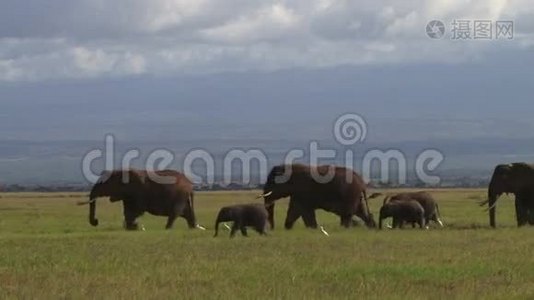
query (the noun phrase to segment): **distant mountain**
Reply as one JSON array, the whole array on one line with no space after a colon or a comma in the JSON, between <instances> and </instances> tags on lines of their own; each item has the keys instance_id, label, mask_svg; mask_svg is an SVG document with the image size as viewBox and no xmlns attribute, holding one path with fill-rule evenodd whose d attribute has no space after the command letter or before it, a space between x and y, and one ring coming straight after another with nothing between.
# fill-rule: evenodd
<instances>
[{"instance_id":1,"label":"distant mountain","mask_svg":"<svg viewBox=\"0 0 534 300\"><path fill-rule=\"evenodd\" d=\"M188 77L158 78L144 77L116 80L105 80L16 84L0 83L0 135L2 139L49 141L54 140L100 140L107 133L115 134L120 139L132 141L166 141L230 139L239 140L253 139L290 140L313 139L325 140L332 137L332 127L337 117L347 113L358 113L367 120L369 132L368 141L384 143L395 141L439 139L451 140L487 137L512 138L534 138L534 120L531 116L534 81L534 71L529 64L514 64L505 69L487 62L484 66L475 64L354 67L342 67L320 70L285 71L262 73L237 73Z\"/></svg>"},{"instance_id":2,"label":"distant mountain","mask_svg":"<svg viewBox=\"0 0 534 300\"><path fill-rule=\"evenodd\" d=\"M360 170L364 154L371 149L388 150L399 150L404 153L409 165L409 171L413 171L413 163L418 154L427 149L436 149L443 153L445 160L435 173L446 175L473 175L479 177L489 177L495 164L519 161L534 161L534 139L473 139L469 140L437 140L389 143L367 143L351 147L342 147L330 140L319 141L320 149L336 149L337 158L319 161L322 163L344 164L343 157L346 150L355 152L355 169ZM42 142L3 140L0 144L0 182L6 184L62 184L87 183L82 176L81 167L82 157L91 150L104 148L103 141L64 141ZM172 167L181 170L184 157L188 152L197 149L202 149L210 153L215 161L217 179L222 178L223 159L226 153L233 149L249 150L258 149L264 152L268 160L269 166L282 163L286 154L293 149L302 149L306 155L300 162L308 162L309 146L307 141L280 141L256 139L248 140L217 139L208 141L194 140L151 142L125 142L118 140L116 146L116 167L120 167L120 162L125 152L132 149L138 149L143 157L133 162L135 167L142 167L147 156L155 149L164 149L176 154ZM205 166L197 161L193 166L196 174L205 174ZM95 173L102 169L104 161L98 160L94 165ZM254 162L251 169L251 174L257 177L260 170ZM239 166L235 166L234 175L241 176Z\"/></svg>"},{"instance_id":3,"label":"distant mountain","mask_svg":"<svg viewBox=\"0 0 534 300\"><path fill-rule=\"evenodd\" d=\"M364 153L366 148L401 149L411 160L424 148L440 149L446 157L440 170L490 170L496 163L512 161L534 161L534 120L532 116L534 72L530 64L511 61L507 68L501 69L503 61L493 64L409 65L354 67L337 67L328 69L268 72L249 72L169 78L143 77L120 79L25 83L0 83L0 182L83 182L80 170L81 157L92 149L103 147L105 135L112 134L117 138L117 153L138 147L146 156L150 149L163 147L177 154L175 168L181 168L182 156L191 149L205 149L219 157L233 148L258 148L265 151L271 164L280 163L288 150L296 147L306 149L311 141L319 141L322 147L341 148L334 138L333 129L336 118L347 113L356 113L364 117L367 124L367 138L364 144L355 146L356 154Z\"/></svg>"}]
</instances>

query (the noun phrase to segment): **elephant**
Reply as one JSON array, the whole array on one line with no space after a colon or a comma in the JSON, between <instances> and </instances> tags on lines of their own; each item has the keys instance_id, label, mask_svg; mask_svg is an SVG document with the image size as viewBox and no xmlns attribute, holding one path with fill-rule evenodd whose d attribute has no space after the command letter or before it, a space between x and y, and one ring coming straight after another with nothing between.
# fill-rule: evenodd
<instances>
[{"instance_id":1,"label":"elephant","mask_svg":"<svg viewBox=\"0 0 534 300\"><path fill-rule=\"evenodd\" d=\"M322 209L340 216L341 220L341 225L348 228L353 224L351 216L355 215L364 221L367 227L374 228L376 224L369 210L366 193L366 185L361 176L349 169L342 167L325 165L319 166L309 166L301 164L288 164L276 166L272 168L263 187L263 198L268 211L270 224L274 229L274 215L275 201L286 197L290 197L285 226L287 230L291 229L298 218L302 217L306 228L318 228L315 210Z\"/></svg>"},{"instance_id":2,"label":"elephant","mask_svg":"<svg viewBox=\"0 0 534 300\"><path fill-rule=\"evenodd\" d=\"M418 202L424 209L425 215L425 224L429 224L431 220L443 227L443 223L440 218L441 218L439 207L433 196L427 192L423 191L418 192L409 192L396 194L392 196L386 196L383 202L383 206L384 205L389 202L400 201L410 201L414 200Z\"/></svg>"},{"instance_id":3,"label":"elephant","mask_svg":"<svg viewBox=\"0 0 534 300\"><path fill-rule=\"evenodd\" d=\"M79 205L90 204L89 215L89 221L92 226L98 226L98 220L95 216L96 204L96 199L100 197L109 197L111 202L123 201L124 222L126 230L139 230L136 218L147 212L153 215L167 217L166 229L172 229L175 219L179 216L185 218L189 228L204 228L197 224L194 209L194 200L193 185L189 179L183 174L173 170L152 171L129 169L125 170L104 171L98 180L93 186L90 192L89 201L79 203Z\"/></svg>"},{"instance_id":4,"label":"elephant","mask_svg":"<svg viewBox=\"0 0 534 300\"><path fill-rule=\"evenodd\" d=\"M534 164L520 163L514 163L510 164L505 164L497 165L494 170L488 189L488 200L480 204L482 205L488 204L490 226L496 228L496 204L499 197L503 194L513 193L515 197L515 206L517 226L520 227L527 224L534 225Z\"/></svg>"},{"instance_id":5,"label":"elephant","mask_svg":"<svg viewBox=\"0 0 534 300\"><path fill-rule=\"evenodd\" d=\"M422 205L418 201L414 200L406 200L404 201L392 201L384 204L381 208L379 214L379 229L382 229L382 223L384 219L391 217L393 218L393 228L403 228L404 222L413 223L411 225L418 224L421 229L425 227L425 211Z\"/></svg>"},{"instance_id":6,"label":"elephant","mask_svg":"<svg viewBox=\"0 0 534 300\"><path fill-rule=\"evenodd\" d=\"M266 230L268 226L268 213L263 204L243 204L239 205L228 206L221 208L218 214L215 225L215 233L214 237L217 237L219 225L222 222L227 222L234 221L231 230L230 237L234 237L237 230L240 230L243 236L248 236L246 227L248 226L252 227L261 235L266 235Z\"/></svg>"}]
</instances>

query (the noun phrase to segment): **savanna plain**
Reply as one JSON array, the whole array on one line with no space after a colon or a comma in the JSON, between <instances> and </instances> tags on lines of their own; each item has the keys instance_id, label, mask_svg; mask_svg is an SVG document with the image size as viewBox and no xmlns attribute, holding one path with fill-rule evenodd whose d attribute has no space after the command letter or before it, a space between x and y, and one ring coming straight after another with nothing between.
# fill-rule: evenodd
<instances>
[{"instance_id":1,"label":"savanna plain","mask_svg":"<svg viewBox=\"0 0 534 300\"><path fill-rule=\"evenodd\" d=\"M216 239L212 237L215 217L220 207L231 204L254 202L257 191L235 192L197 192L194 200L198 222L206 227L208 231L188 230L184 219L177 220L174 230L164 231L165 218L146 215L139 219L147 231L129 232L122 230L122 205L103 198L98 200L97 211L100 227L91 227L88 222L88 206L76 206L76 202L87 199L86 194L38 193L0 194L0 298L75 299L83 298L184 299L351 299L364 297L370 299L451 299L525 299L534 297L534 228L516 228L512 198L504 196L498 201L497 214L498 229L489 229L487 212L477 204L486 199L484 190L470 189L430 190L438 201L445 228L390 230L371 230L361 227L346 229L339 227L339 217L318 210L317 220L331 235L325 236L318 230L307 230L300 220L292 231L282 229L288 200L280 200L276 207L276 229L263 238L250 230L248 239L239 235L231 240L224 229ZM376 220L382 199L373 199L370 204Z\"/></svg>"}]
</instances>

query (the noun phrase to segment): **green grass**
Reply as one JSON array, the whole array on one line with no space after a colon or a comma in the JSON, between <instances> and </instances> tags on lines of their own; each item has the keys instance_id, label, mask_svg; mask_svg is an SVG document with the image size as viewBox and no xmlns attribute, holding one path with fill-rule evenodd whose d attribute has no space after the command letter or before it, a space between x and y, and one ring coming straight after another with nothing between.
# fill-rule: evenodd
<instances>
[{"instance_id":1,"label":"green grass","mask_svg":"<svg viewBox=\"0 0 534 300\"><path fill-rule=\"evenodd\" d=\"M187 230L184 219L179 219L171 231L164 231L165 219L146 215L139 220L148 230L144 232L127 232L122 229L122 205L100 199L96 210L101 225L94 229L87 222L88 207L79 207L74 204L84 195L46 194L2 194L0 201L0 298L37 298L42 299L75 298L136 298L143 299L180 298L203 299L207 298L236 299L266 298L273 299L344 299L367 298L406 299L443 298L522 299L534 297L534 228L514 228L513 202L508 198L500 199L497 211L499 229L488 229L487 213L476 204L484 198L484 190L435 190L434 194L439 202L446 228L427 230L370 230L359 228L347 230L340 227L337 216L322 212L318 212L318 221L331 233L329 238L317 231L306 230L300 222L292 232L281 229L287 201L283 199L277 207L277 229L265 238L251 232L249 238L229 239L225 230L219 238L212 238L214 217L222 205L254 201L254 192L218 192L197 194L196 209L198 219L209 231ZM381 200L372 200L372 210L376 214Z\"/></svg>"}]
</instances>

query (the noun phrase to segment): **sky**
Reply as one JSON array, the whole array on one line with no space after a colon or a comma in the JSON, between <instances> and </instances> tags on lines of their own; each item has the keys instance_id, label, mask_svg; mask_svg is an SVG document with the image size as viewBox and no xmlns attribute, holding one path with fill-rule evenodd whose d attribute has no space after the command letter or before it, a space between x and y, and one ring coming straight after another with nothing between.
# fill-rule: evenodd
<instances>
[{"instance_id":1,"label":"sky","mask_svg":"<svg viewBox=\"0 0 534 300\"><path fill-rule=\"evenodd\" d=\"M534 137L534 121L530 120L534 74L534 6L528 1L491 0L487 1L331 1L327 0L263 1L230 0L226 1L134 0L3 0L0 5L0 133L4 140L103 140L104 133L112 133L129 140L188 139L249 138L256 136L272 139L322 138L331 135L331 127L337 117L348 112L360 113L370 125L370 138L378 141L469 138L478 137ZM514 39L454 40L452 30L454 20L490 20L494 27L497 20L514 21ZM440 39L430 39L424 30L430 20L441 20L445 25L445 35Z\"/></svg>"},{"instance_id":2,"label":"sky","mask_svg":"<svg viewBox=\"0 0 534 300\"><path fill-rule=\"evenodd\" d=\"M337 146L333 130L336 119L348 113L358 114L365 120L367 133L364 147L413 149L432 147L444 152L447 168L490 169L495 163L534 159L534 152L530 151L534 135L533 103L534 87L534 7L529 0L444 0L422 1L375 0L353 1L312 0L277 1L221 0L114 0L1 0L0 5L0 182L21 182L80 181L80 158L90 150L103 146L105 136L112 133L121 148L153 149L163 147L182 155L192 149L201 148L213 153L224 153L233 148L259 148L278 155L314 141ZM474 39L474 21L492 25L491 39ZM513 21L513 38L496 37L497 21ZM443 37L429 38L426 26L434 19L443 22ZM471 38L458 40L466 20ZM431 27L433 33L441 33L437 27Z\"/></svg>"}]
</instances>

